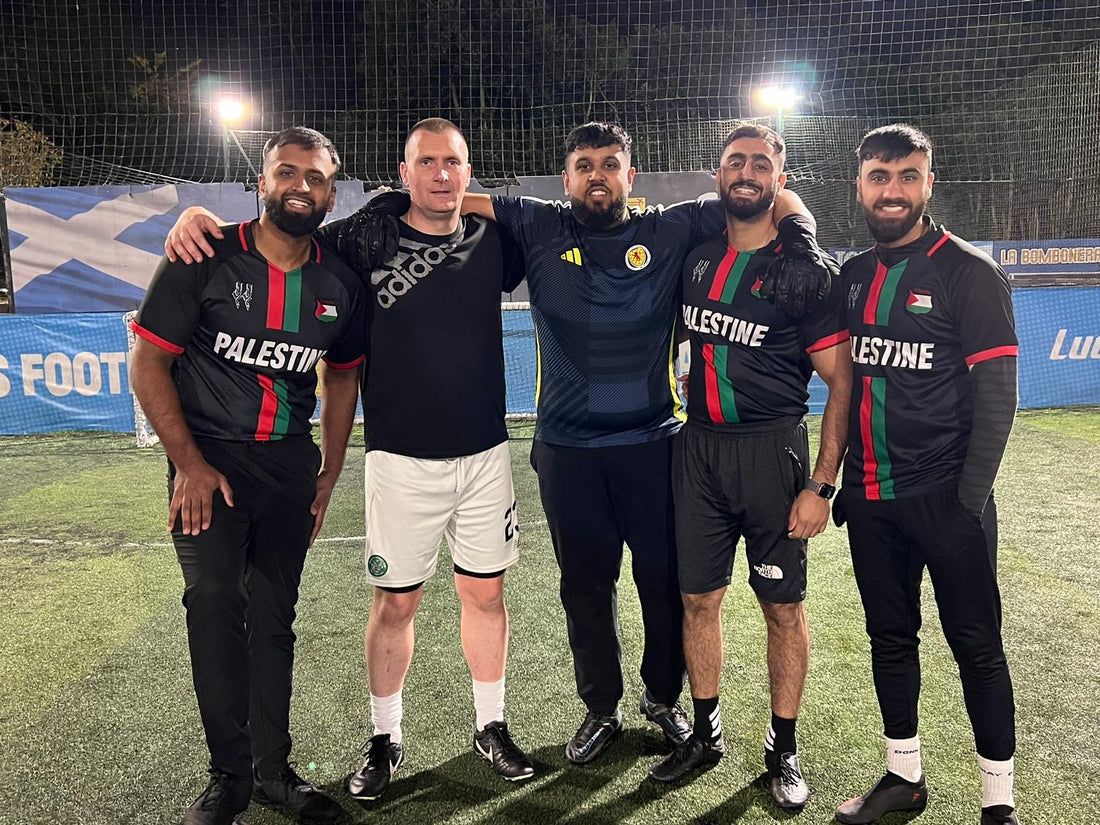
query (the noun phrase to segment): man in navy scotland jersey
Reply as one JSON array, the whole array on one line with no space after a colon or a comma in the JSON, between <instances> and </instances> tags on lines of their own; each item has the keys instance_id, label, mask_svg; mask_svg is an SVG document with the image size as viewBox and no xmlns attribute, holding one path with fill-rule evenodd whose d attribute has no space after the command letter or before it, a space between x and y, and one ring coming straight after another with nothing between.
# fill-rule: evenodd
<instances>
[{"instance_id":1,"label":"man in navy scotland jersey","mask_svg":"<svg viewBox=\"0 0 1100 825\"><path fill-rule=\"evenodd\" d=\"M842 823L869 823L891 810L923 809L927 799L918 734L920 583L925 566L932 582L942 627L959 669L967 712L973 729L983 787L981 825L1017 822L1013 795L1014 707L1012 686L1001 640L1001 602L996 576L996 510L991 491L1015 415L1017 343L1008 278L989 257L932 222L925 211L932 192L932 144L926 135L909 125L897 124L870 131L860 144L857 194L877 246L846 262L842 271L854 370L849 443L842 496L856 578L866 614L875 686L884 722L888 772L872 789L840 806L835 817Z\"/></svg>"},{"instance_id":2,"label":"man in navy scotland jersey","mask_svg":"<svg viewBox=\"0 0 1100 825\"><path fill-rule=\"evenodd\" d=\"M266 144L259 191L266 207L261 219L230 228L216 245L218 258L192 264L162 260L132 328L138 335L131 368L132 387L169 456L169 524L184 577L184 597L195 690L211 756L209 785L184 815L184 825L229 825L252 798L312 819L334 819L342 812L338 804L298 776L287 761L291 746L289 727L295 608L306 551L321 526L333 485L341 469L349 428L331 417L332 404L322 405L324 462L312 439L309 419L315 407L316 364L325 359L325 398L356 398L357 368L365 356L364 292L357 276L334 256L323 252L312 235L332 206L339 160L333 144L314 130L295 127L282 131Z\"/></svg>"},{"instance_id":3,"label":"man in navy scotland jersey","mask_svg":"<svg viewBox=\"0 0 1100 825\"><path fill-rule=\"evenodd\" d=\"M439 117L418 122L409 133L400 172L408 191L407 210L398 223L399 243L391 259L371 262L354 223L361 215L326 225L318 235L334 244L370 285L370 353L362 378L365 433L366 569L373 596L365 640L373 731L366 744L363 763L349 779L349 793L360 800L380 797L405 758L402 730L404 683L413 653L414 623L426 580L434 576L441 539L445 536L453 557L456 589L460 598L462 647L471 671L475 712L474 749L505 779L522 782L535 774L532 763L513 741L504 718L508 620L503 594L504 571L518 560L516 509L505 423L505 390L500 307L501 292L513 290L523 276L522 263L494 223L478 216L459 217L471 172L466 141L456 125ZM215 216L198 208L185 211L168 241L169 252L192 257L210 253L203 232L220 235ZM353 397L340 408L348 426L355 411Z\"/></svg>"},{"instance_id":4,"label":"man in navy scotland jersey","mask_svg":"<svg viewBox=\"0 0 1100 825\"><path fill-rule=\"evenodd\" d=\"M617 619L617 587L624 542L631 549L633 577L640 597L645 638L641 669L644 690L639 712L659 726L672 747L685 740L692 731L679 702L684 676L681 599L677 577L671 483L672 439L683 421L671 364L672 334L680 303L679 272L690 246L720 230L723 212L717 201L695 202L631 213L626 205L634 178L630 136L616 124L590 123L574 129L567 139L563 183L569 204L503 197L470 196L465 206L498 221L523 249L538 346L537 427L531 455L561 574L560 588L579 693L588 713L564 751L572 763L585 764L597 757L623 728L619 703L624 690ZM805 211L796 195L783 191L776 203L776 218ZM812 225L788 219L783 230L812 243Z\"/></svg>"},{"instance_id":5,"label":"man in navy scotland jersey","mask_svg":"<svg viewBox=\"0 0 1100 825\"><path fill-rule=\"evenodd\" d=\"M809 794L797 754L795 727L809 660L809 636L803 604L806 590L806 540L823 532L846 440L851 364L842 294L834 289L825 305L807 319L794 320L761 296L761 284L780 247L771 215L776 194L785 185L783 138L766 127L744 124L729 134L720 156L716 186L726 213L726 231L692 250L682 266L683 320L691 343L687 421L678 438L673 472L680 587L685 605L684 644L694 707L693 735L649 773L656 782L673 782L693 770L715 764L725 752L718 697L723 655L721 604L730 582L736 544L745 535L750 580L766 620L772 719L765 740L765 756L773 797L781 807L795 809L804 806ZM815 369L830 388L821 427L821 445L810 475L806 421L809 381Z\"/></svg>"}]
</instances>

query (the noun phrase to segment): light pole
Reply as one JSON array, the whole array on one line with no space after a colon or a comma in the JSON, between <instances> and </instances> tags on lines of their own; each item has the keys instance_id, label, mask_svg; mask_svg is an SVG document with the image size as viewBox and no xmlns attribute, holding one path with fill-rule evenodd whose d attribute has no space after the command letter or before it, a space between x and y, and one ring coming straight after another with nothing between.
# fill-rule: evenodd
<instances>
[{"instance_id":1,"label":"light pole","mask_svg":"<svg viewBox=\"0 0 1100 825\"><path fill-rule=\"evenodd\" d=\"M249 109L239 97L224 96L217 99L214 107L217 120L222 130L222 148L223 182L228 182L230 178L230 162L231 156L230 145L232 136L230 130L235 126L240 125L246 118Z\"/></svg>"}]
</instances>

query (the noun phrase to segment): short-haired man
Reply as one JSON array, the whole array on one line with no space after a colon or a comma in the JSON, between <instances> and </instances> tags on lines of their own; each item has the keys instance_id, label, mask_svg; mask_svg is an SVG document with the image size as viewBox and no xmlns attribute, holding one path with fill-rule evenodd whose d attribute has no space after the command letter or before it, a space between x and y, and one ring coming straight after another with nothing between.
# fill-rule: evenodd
<instances>
[{"instance_id":1,"label":"short-haired man","mask_svg":"<svg viewBox=\"0 0 1100 825\"><path fill-rule=\"evenodd\" d=\"M996 511L991 492L1015 414L1017 344L1010 291L1005 274L988 256L934 224L926 213L933 185L931 140L912 126L896 124L869 131L858 148L857 196L877 246L846 262L842 270L854 366L849 445L841 507L846 513L854 570L866 615L875 687L884 723L888 772L871 790L841 805L835 816L842 823L872 823L888 811L923 809L927 799L918 734L920 584L925 566L934 587L941 624L959 669L966 707L973 730L983 787L981 825L1017 822L1013 795L1014 713L1013 690L1001 640L1001 604L996 575Z\"/></svg>"},{"instance_id":2,"label":"short-haired man","mask_svg":"<svg viewBox=\"0 0 1100 825\"><path fill-rule=\"evenodd\" d=\"M370 355L362 380L365 432L366 569L374 593L365 638L373 733L366 743L363 764L349 779L349 794L363 801L380 797L406 756L402 735L403 689L414 648L414 620L426 581L435 574L441 539L445 537L453 557L455 586L461 603L461 645L472 674L475 717L474 749L505 779L519 782L535 775L531 761L513 741L504 717L508 619L503 594L504 571L518 560L516 509L505 420L505 389L500 307L501 292L513 290L523 276L522 263L492 221L458 214L471 176L466 140L456 125L440 117L417 122L407 137L400 173L410 200L399 225L400 240L395 255L380 261L365 248L358 221L370 222L374 200L352 218L327 224L320 232L370 281ZM169 238L180 254L202 254L201 230L218 231L213 221L201 219L186 227ZM354 412L354 398L341 408L348 427Z\"/></svg>"},{"instance_id":3,"label":"short-haired man","mask_svg":"<svg viewBox=\"0 0 1100 825\"><path fill-rule=\"evenodd\" d=\"M678 439L673 473L680 586L685 606L684 645L694 707L694 734L649 772L654 781L673 782L694 769L716 764L724 752L718 693L723 657L721 604L731 579L735 549L741 536L745 536L750 582L766 619L772 717L763 748L773 797L781 808L801 809L809 795L797 754L795 728L809 660L809 637L805 613L807 539L823 532L846 441L852 367L841 291L833 290L826 305L805 320L794 320L760 296L760 285L779 248L772 216L775 196L786 182L783 138L767 127L743 123L728 136L720 155L716 186L726 213L726 231L689 252L682 271L683 319L690 341L688 419ZM829 387L817 458L810 475L806 424L808 383L815 369Z\"/></svg>"},{"instance_id":4,"label":"short-haired man","mask_svg":"<svg viewBox=\"0 0 1100 825\"><path fill-rule=\"evenodd\" d=\"M617 587L624 542L631 550L633 576L641 602L644 636L640 713L657 724L672 747L684 741L692 731L678 700L683 685L682 606L677 579L671 480L673 436L682 423L671 362L672 338L679 305L681 264L692 244L719 231L723 212L716 200L631 213L626 204L634 178L630 136L617 124L588 123L574 129L567 138L563 184L569 204L493 196L468 199L468 207L497 220L523 249L539 349L538 422L531 455L561 575L560 594L566 616L578 690L588 714L564 750L572 763L585 764L596 758L622 729L620 702L624 690L617 620ZM812 246L812 224L784 221L792 245ZM775 212L805 211L796 195L784 193Z\"/></svg>"},{"instance_id":5,"label":"short-haired man","mask_svg":"<svg viewBox=\"0 0 1100 825\"><path fill-rule=\"evenodd\" d=\"M333 204L339 159L333 145L316 131L295 126L279 133L265 146L258 190L266 208L260 219L232 227L214 246L218 257L199 263L161 262L133 325L138 337L131 369L132 387L161 441L169 461L169 526L185 580L184 600L195 690L211 756L209 785L184 815L184 825L230 825L252 798L310 819L336 819L340 805L298 776L288 763L295 607L306 551L321 526L334 482L342 466L349 428L334 421L328 400L322 405L323 462L310 434L319 359L325 359L325 398L356 398L357 368L365 356L364 292L357 276L334 256L324 253L312 235Z\"/></svg>"},{"instance_id":6,"label":"short-haired man","mask_svg":"<svg viewBox=\"0 0 1100 825\"><path fill-rule=\"evenodd\" d=\"M462 648L471 671L476 719L474 748L503 778L517 782L534 776L533 764L512 740L504 716L508 621L503 592L504 572L518 560L516 509L505 418L505 392L500 306L501 292L513 289L522 278L522 265L506 251L495 224L477 217L458 214L472 174L466 141L456 125L437 117L417 123L408 135L400 173L412 203L401 221L398 254L370 274L373 303L371 358L363 383L366 441L366 576L375 589L365 638L373 727L363 765L348 781L352 797L371 800L381 794L404 755L401 727L403 686L413 652L413 619L422 598L424 583L434 575L441 539L445 536L453 558L455 586L460 600Z\"/></svg>"}]
</instances>

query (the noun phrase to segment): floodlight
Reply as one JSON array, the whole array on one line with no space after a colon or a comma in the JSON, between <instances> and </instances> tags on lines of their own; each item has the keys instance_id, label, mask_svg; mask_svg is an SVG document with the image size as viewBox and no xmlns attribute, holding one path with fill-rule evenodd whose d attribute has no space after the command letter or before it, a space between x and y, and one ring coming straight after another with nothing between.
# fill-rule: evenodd
<instances>
[{"instance_id":1,"label":"floodlight","mask_svg":"<svg viewBox=\"0 0 1100 825\"><path fill-rule=\"evenodd\" d=\"M241 123L245 118L247 114L247 106L240 98L226 96L219 98L216 102L215 109L219 122L228 129Z\"/></svg>"},{"instance_id":2,"label":"floodlight","mask_svg":"<svg viewBox=\"0 0 1100 825\"><path fill-rule=\"evenodd\" d=\"M796 87L771 85L760 88L757 93L758 101L766 108L780 112L793 110L801 99L801 93Z\"/></svg>"}]
</instances>

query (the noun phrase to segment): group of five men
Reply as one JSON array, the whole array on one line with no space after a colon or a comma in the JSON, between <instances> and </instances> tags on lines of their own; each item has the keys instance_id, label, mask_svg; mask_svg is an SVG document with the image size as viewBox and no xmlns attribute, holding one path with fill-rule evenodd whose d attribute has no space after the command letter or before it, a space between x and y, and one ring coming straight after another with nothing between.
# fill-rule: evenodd
<instances>
[{"instance_id":1,"label":"group of five men","mask_svg":"<svg viewBox=\"0 0 1100 825\"><path fill-rule=\"evenodd\" d=\"M564 751L575 765L595 760L621 731L623 682L615 590L625 544L630 550L645 631L640 712L659 727L672 750L648 775L667 783L718 762L724 752L718 697L722 659L721 605L741 535L767 630L772 713L763 748L773 796L781 807L798 810L808 801L794 733L810 651L805 613L806 540L823 532L846 448L844 490L833 519L847 518L855 570L872 644L872 666L887 739L887 774L874 788L837 809L839 822L874 822L888 811L922 808L927 796L917 740L919 585L927 565L947 637L959 665L983 778L982 824L1016 822L1012 794L1013 704L1001 642L992 485L1015 410L1015 339L1007 281L991 260L930 222L931 143L914 128L897 124L868 133L861 145L857 191L877 246L846 263L841 278L814 242L812 217L785 185L783 140L771 130L746 123L729 134L716 170L718 199L631 212L631 138L617 125L590 122L569 134L563 176L567 204L466 193L471 174L465 137L450 121L429 118L410 131L400 169L404 190L378 196L354 217L318 229L333 200L339 156L323 135L296 126L265 146L260 220L224 229L204 210L182 216L135 324L134 387L170 458L170 525L182 567L195 688L211 754L211 781L184 817L192 825L229 823L254 799L316 820L338 817L340 805L297 775L287 762L294 609L306 548L317 534L342 463L360 389L365 413L366 568L374 593L365 638L373 730L348 788L354 799L377 799L404 760L402 691L413 651L415 614L444 537L452 553L475 710L474 748L506 780L528 780L535 766L513 740L504 717L508 619L503 596L503 573L517 560L516 517L506 432L499 295L527 277L538 346L538 421L531 456L555 551L579 696L588 712ZM829 385L819 451L811 468L804 420L812 372ZM678 319L691 347L685 419L672 369ZM317 360L326 360L320 454L308 434ZM685 670L690 681L694 723L679 705Z\"/></svg>"}]
</instances>

